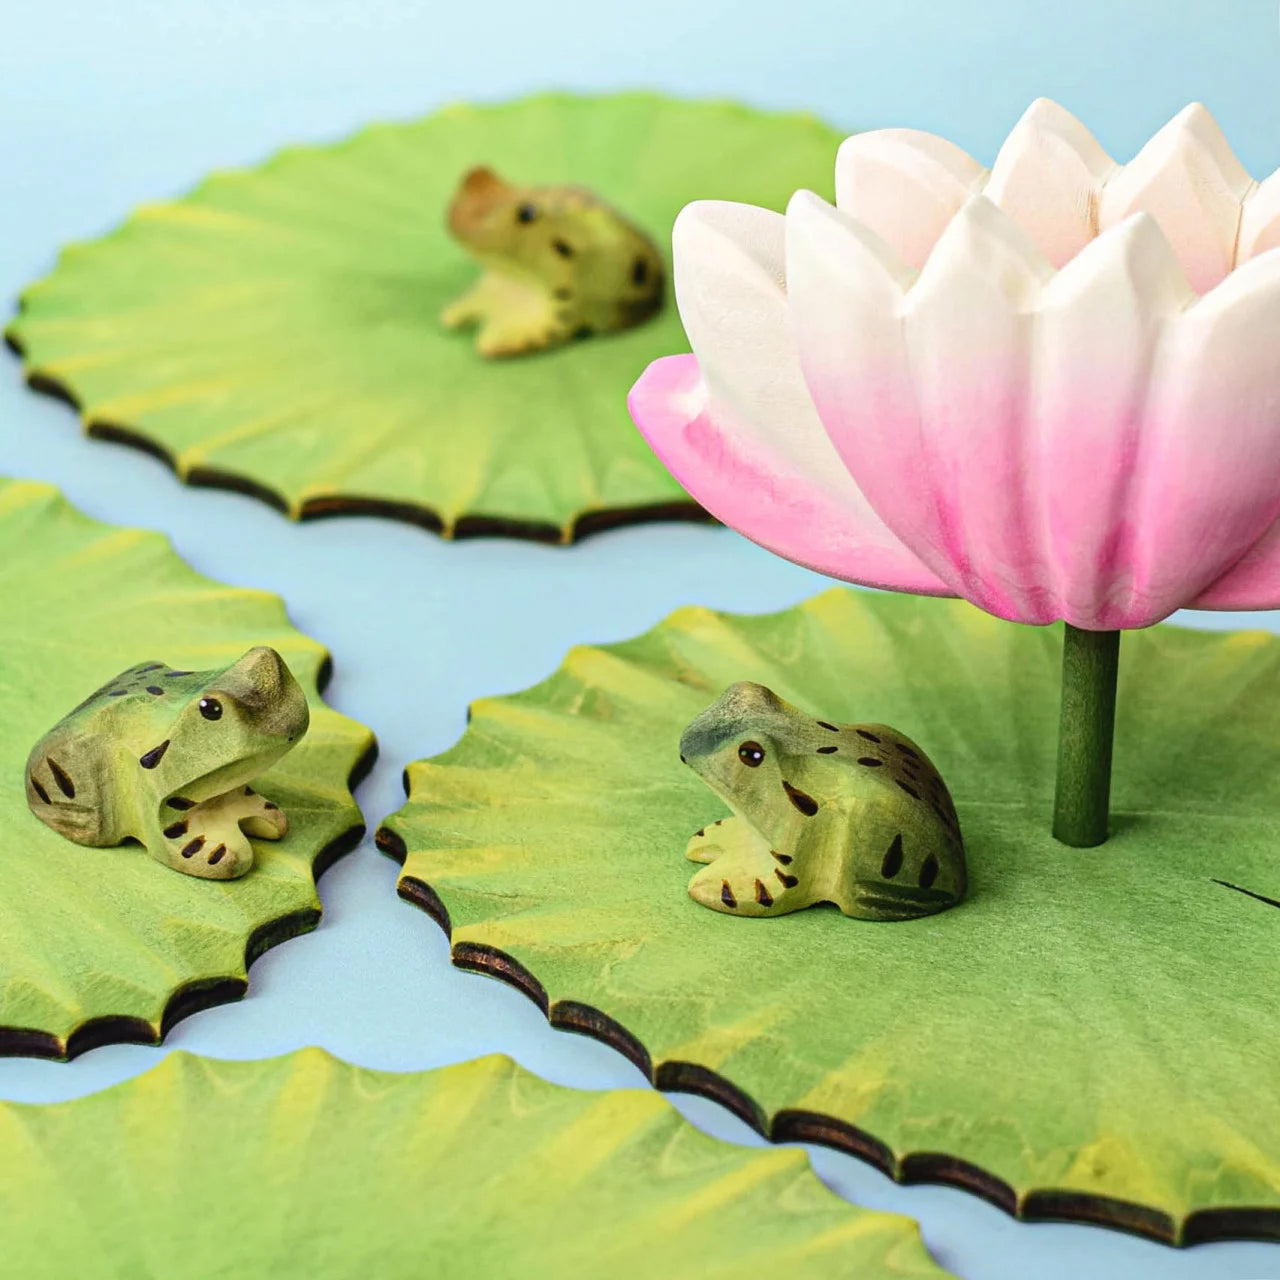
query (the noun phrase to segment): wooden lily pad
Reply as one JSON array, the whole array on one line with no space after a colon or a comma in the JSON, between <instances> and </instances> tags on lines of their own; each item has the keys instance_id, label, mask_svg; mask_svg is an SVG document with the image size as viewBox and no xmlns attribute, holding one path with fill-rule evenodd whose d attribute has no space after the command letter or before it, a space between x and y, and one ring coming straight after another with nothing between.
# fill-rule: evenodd
<instances>
[{"instance_id":1,"label":"wooden lily pad","mask_svg":"<svg viewBox=\"0 0 1280 1280\"><path fill-rule=\"evenodd\" d=\"M28 381L72 400L90 433L139 445L166 460L184 481L247 490L294 518L370 511L412 521L451 536L497 532L560 542L619 522L701 514L633 428L625 393L651 360L687 348L674 303L641 327L519 359L486 362L473 350L473 336L441 329L438 313L478 276L478 269L445 233L444 210L464 170L484 162L518 183L585 183L631 217L666 248L676 212L695 197L727 198L780 209L798 186L828 192L841 133L806 117L633 93L598 97L543 95L500 106L450 108L414 123L375 125L336 145L287 149L253 171L215 173L181 201L144 207L106 238L67 249L52 275L28 289L6 336L25 358Z\"/></svg>"},{"instance_id":2,"label":"wooden lily pad","mask_svg":"<svg viewBox=\"0 0 1280 1280\"><path fill-rule=\"evenodd\" d=\"M820 1183L802 1151L752 1151L713 1139L692 1128L662 1097L640 1090L594 1093L552 1085L501 1055L412 1075L359 1069L312 1048L286 1056L257 1062L222 1062L174 1052L148 1074L89 1097L47 1106L0 1104L0 1232L10 1273L27 1277L171 1276L376 1277L380 1280L575 1277L795 1280L939 1280L947 1274L929 1259L913 1221L848 1205Z\"/></svg>"},{"instance_id":3,"label":"wooden lily pad","mask_svg":"<svg viewBox=\"0 0 1280 1280\"><path fill-rule=\"evenodd\" d=\"M321 913L314 878L358 841L364 826L350 791L354 778L372 761L373 739L367 730L326 707L319 694L331 664L324 648L290 626L280 599L265 592L227 587L196 574L158 533L105 526L79 513L48 485L0 480L0 902L0 1053L66 1058L107 1041L158 1042L177 1018L245 993L247 966L268 947L315 927ZM154 861L139 844L99 850L70 843L32 816L26 800L24 762L31 747L66 711L121 670L152 657L200 671L226 665L257 643L278 649L309 696L312 726L304 740L261 780L259 791L285 809L291 824L281 842L255 841L256 866L242 881L216 882L184 876Z\"/></svg>"},{"instance_id":4,"label":"wooden lily pad","mask_svg":"<svg viewBox=\"0 0 1280 1280\"><path fill-rule=\"evenodd\" d=\"M997 621L966 604L838 590L775 616L742 618L685 608L636 641L573 650L558 673L527 693L476 703L467 733L452 751L408 769L409 801L379 832L379 845L405 862L399 890L450 931L455 963L508 979L538 1002L555 1025L598 1036L626 1053L660 1086L718 1098L771 1138L822 1141L867 1159L902 1181L942 1181L974 1191L1020 1217L1095 1221L1177 1244L1231 1236L1280 1236L1280 995L1280 640L1266 633L1206 633L1165 626L1126 635L1122 647L1112 840L1096 850L1071 850L1050 839L1061 634ZM942 771L955 798L968 849L970 897L945 914L891 925L851 921L827 906L760 921L717 914L689 900L685 841L726 809L677 759L680 729L734 680L760 681L815 717L892 724L919 741Z\"/></svg>"}]
</instances>

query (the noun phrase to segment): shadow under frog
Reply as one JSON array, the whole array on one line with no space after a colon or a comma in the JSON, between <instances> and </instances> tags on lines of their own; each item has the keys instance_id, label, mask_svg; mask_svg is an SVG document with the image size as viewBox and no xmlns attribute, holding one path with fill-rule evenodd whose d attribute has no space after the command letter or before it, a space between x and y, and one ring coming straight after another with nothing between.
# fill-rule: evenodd
<instances>
[{"instance_id":1,"label":"shadow under frog","mask_svg":"<svg viewBox=\"0 0 1280 1280\"><path fill-rule=\"evenodd\" d=\"M656 246L644 233L590 191L578 186L514 187L487 168L478 167L466 174L448 210L448 229L485 270L477 283L442 312L441 323L449 329L477 326L476 350L484 357L506 357L548 348L584 334L614 331L637 325L661 309L664 286L663 260Z\"/></svg>"},{"instance_id":2,"label":"shadow under frog","mask_svg":"<svg viewBox=\"0 0 1280 1280\"><path fill-rule=\"evenodd\" d=\"M305 694L275 650L258 646L226 669L202 672L180 671L158 662L145 662L122 672L59 722L32 750L26 766L26 797L34 815L75 843L100 847L117 845L130 838L140 841L155 859L176 870L203 878L230 879L243 875L254 863L249 837L278 840L289 830L285 814L248 785L293 747L307 731L310 716Z\"/></svg>"},{"instance_id":3,"label":"shadow under frog","mask_svg":"<svg viewBox=\"0 0 1280 1280\"><path fill-rule=\"evenodd\" d=\"M916 743L884 725L840 725L808 716L759 684L735 684L689 725L680 742L681 757L731 808L736 815L707 826L689 841L687 857L708 865L691 879L688 892L697 902L718 911L745 916L776 916L821 902L835 903L846 915L866 920L899 921L943 911L963 899L967 884L963 844L954 805L941 776Z\"/></svg>"}]
</instances>

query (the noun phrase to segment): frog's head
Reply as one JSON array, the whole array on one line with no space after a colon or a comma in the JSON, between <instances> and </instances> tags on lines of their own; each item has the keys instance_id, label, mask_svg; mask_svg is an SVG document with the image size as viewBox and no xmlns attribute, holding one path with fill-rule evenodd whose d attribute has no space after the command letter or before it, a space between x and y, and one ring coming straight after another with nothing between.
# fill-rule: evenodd
<instances>
[{"instance_id":1,"label":"frog's head","mask_svg":"<svg viewBox=\"0 0 1280 1280\"><path fill-rule=\"evenodd\" d=\"M168 736L141 756L139 762L162 812L188 805L168 805L174 799L195 804L248 784L267 770L302 738L309 726L309 710L305 694L276 650L262 646L251 649L237 662L218 672L192 673L188 681L171 683L175 714L167 729Z\"/></svg>"},{"instance_id":2,"label":"frog's head","mask_svg":"<svg viewBox=\"0 0 1280 1280\"><path fill-rule=\"evenodd\" d=\"M516 264L541 279L551 279L579 254L592 252L595 223L591 205L579 188L550 186L518 187L508 183L487 167L476 167L465 174L448 209L448 230L479 260L500 260L507 264Z\"/></svg>"},{"instance_id":3,"label":"frog's head","mask_svg":"<svg viewBox=\"0 0 1280 1280\"><path fill-rule=\"evenodd\" d=\"M680 741L680 759L739 813L756 822L781 809L778 798L784 794L781 780L784 763L803 749L798 739L807 729L806 718L764 686L744 681L731 686L687 727Z\"/></svg>"}]
</instances>

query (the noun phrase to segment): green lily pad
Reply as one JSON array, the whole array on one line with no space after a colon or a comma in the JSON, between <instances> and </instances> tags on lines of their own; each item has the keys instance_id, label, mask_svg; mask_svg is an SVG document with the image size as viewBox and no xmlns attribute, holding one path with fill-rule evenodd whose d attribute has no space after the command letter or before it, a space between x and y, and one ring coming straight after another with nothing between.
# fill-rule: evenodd
<instances>
[{"instance_id":1,"label":"green lily pad","mask_svg":"<svg viewBox=\"0 0 1280 1280\"><path fill-rule=\"evenodd\" d=\"M0 1104L0 1232L10 1273L27 1277L216 1276L434 1278L642 1277L829 1280L863 1277L939 1280L947 1274L929 1259L913 1221L853 1207L822 1186L802 1152L748 1150L701 1135L659 1096L641 1090L594 1093L552 1085L500 1055L413 1075L363 1070L311 1049L262 1062L222 1062L174 1052L148 1074L89 1097L48 1106Z\"/></svg>"},{"instance_id":2,"label":"green lily pad","mask_svg":"<svg viewBox=\"0 0 1280 1280\"><path fill-rule=\"evenodd\" d=\"M321 913L314 878L358 841L364 826L350 791L354 776L372 761L373 739L367 730L326 707L318 691L330 668L326 649L289 626L281 600L265 592L223 586L192 571L159 533L105 526L79 513L48 485L0 479L0 818L0 1053L66 1058L107 1041L158 1042L177 1018L245 993L247 966L268 947L315 927ZM154 861L139 844L100 850L73 844L42 824L27 808L24 765L29 749L62 715L119 671L150 657L198 670L224 666L260 642L280 651L309 697L312 727L301 743L262 778L259 790L286 810L291 830L280 842L255 841L256 866L242 881L214 882L181 875Z\"/></svg>"},{"instance_id":3,"label":"green lily pad","mask_svg":"<svg viewBox=\"0 0 1280 1280\"><path fill-rule=\"evenodd\" d=\"M53 274L27 290L6 336L25 357L28 381L72 400L91 434L133 443L161 456L186 482L244 489L296 519L345 512L373 512L417 522L449 536L498 532L561 542L620 522L701 514L635 431L626 411L626 391L652 359L688 348L674 303L641 327L520 359L487 362L473 351L473 335L444 332L437 317L480 273L445 231L443 214L463 171L480 162L521 183L577 182L592 187L666 246L678 209L697 197L727 198L780 209L798 186L828 192L841 134L806 116L759 113L741 106L630 93L597 97L543 95L500 106L450 108L413 123L375 125L336 145L287 149L253 171L215 173L179 202L142 207L112 235L66 250Z\"/></svg>"},{"instance_id":4,"label":"green lily pad","mask_svg":"<svg viewBox=\"0 0 1280 1280\"><path fill-rule=\"evenodd\" d=\"M1000 622L965 604L837 590L775 616L735 617L685 608L638 640L573 650L558 673L529 692L476 703L467 733L452 751L408 769L409 801L378 834L382 848L405 861L399 893L431 912L452 936L454 963L505 977L539 1002L555 1025L596 1035L625 1052L661 1087L697 1091L723 1101L770 1138L823 1141L868 1159L902 1181L943 1181L977 1192L1019 1217L1091 1220L1179 1244L1228 1236L1280 1236L1280 1107L1275 1064L1280 1042L1280 742L1280 639L1261 633L1214 634L1164 626L1124 637L1111 840L1097 850L1070 850L1050 838L1061 633ZM688 836L727 810L677 759L679 730L733 680L756 680L817 717L892 724L921 743L950 784L966 839L970 897L945 914L893 925L856 922L825 906L765 920L709 912L686 896Z\"/></svg>"}]
</instances>

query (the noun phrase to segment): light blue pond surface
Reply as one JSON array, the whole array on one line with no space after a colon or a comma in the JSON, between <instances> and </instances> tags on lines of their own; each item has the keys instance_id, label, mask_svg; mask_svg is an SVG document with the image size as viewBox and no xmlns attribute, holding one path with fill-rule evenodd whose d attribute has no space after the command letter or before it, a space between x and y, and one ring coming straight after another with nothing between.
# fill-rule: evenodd
<instances>
[{"instance_id":1,"label":"light blue pond surface","mask_svg":"<svg viewBox=\"0 0 1280 1280\"><path fill-rule=\"evenodd\" d=\"M1035 95L1056 96L1085 119L1114 153L1124 158L1189 99L1206 101L1255 175L1280 165L1280 27L1274 0L1075 0L1070 5L1011 0L692 0L435 3L311 0L6 1L0 14L0 299L49 268L58 244L106 231L137 202L178 193L214 167L250 164L285 142L337 138L371 118L407 118L457 98L500 98L543 87L605 89L638 86L813 110L848 128L907 124L943 131L989 162L1006 130ZM461 732L469 699L526 687L551 671L571 644L629 637L689 601L746 612L782 608L827 584L719 529L672 526L614 532L568 551L499 541L446 545L412 528L364 518L296 527L245 497L182 489L158 463L128 450L82 439L67 409L23 389L16 361L0 361L0 472L52 481L95 517L164 530L196 568L224 580L279 591L298 625L331 647L337 662L330 700L377 731L383 758L358 795L372 826L400 803L403 763L448 748ZM324 878L322 927L271 952L253 968L249 998L181 1022L167 1045L227 1057L260 1057L315 1043L358 1063L404 1071L503 1050L553 1080L591 1088L643 1085L631 1065L598 1043L552 1031L527 999L498 983L451 969L441 932L394 895L396 868L367 843ZM1280 1276L1280 1246L1231 1243L1178 1252L1085 1226L1018 1225L988 1205L951 1189L901 1188L851 1158L814 1149L819 1174L851 1200L916 1216L937 1259L968 1280L1254 1280ZM48 1101L89 1092L149 1068L168 1050L109 1046L68 1065L0 1059L0 1097ZM710 1102L674 1099L694 1122L737 1142L758 1140ZM1197 625L1236 625L1238 618L1195 616Z\"/></svg>"}]
</instances>

